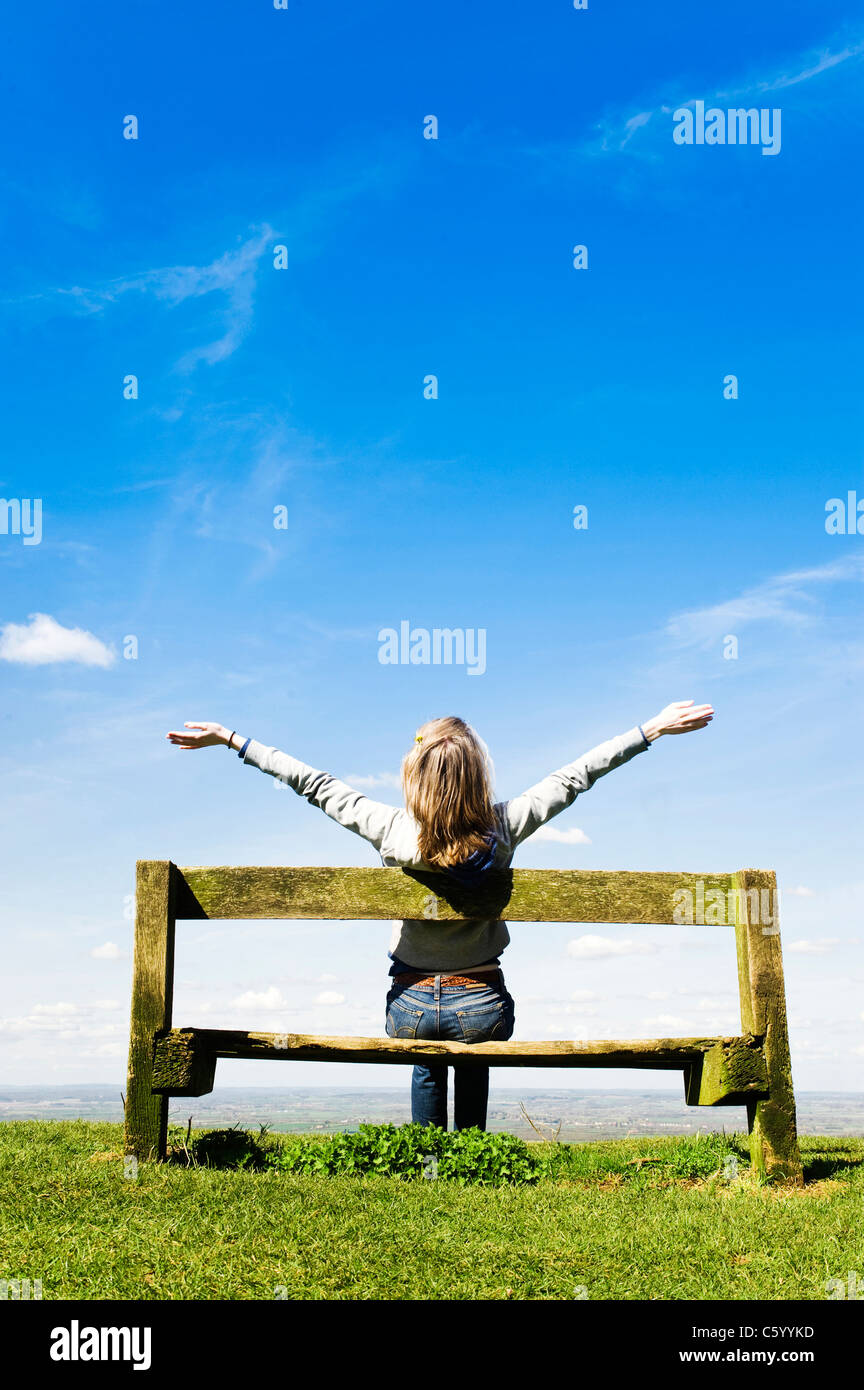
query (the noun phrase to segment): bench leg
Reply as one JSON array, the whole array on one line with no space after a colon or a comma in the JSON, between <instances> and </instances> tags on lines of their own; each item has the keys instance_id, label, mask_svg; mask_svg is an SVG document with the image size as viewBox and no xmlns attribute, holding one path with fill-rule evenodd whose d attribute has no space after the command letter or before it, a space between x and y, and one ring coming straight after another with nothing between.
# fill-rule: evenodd
<instances>
[{"instance_id":1,"label":"bench leg","mask_svg":"<svg viewBox=\"0 0 864 1390\"><path fill-rule=\"evenodd\" d=\"M770 1099L748 1103L747 1110L750 1143L751 1163L755 1172L769 1180L798 1184L803 1181L802 1168L796 1130L794 1106L791 1113Z\"/></svg>"},{"instance_id":2,"label":"bench leg","mask_svg":"<svg viewBox=\"0 0 864 1390\"><path fill-rule=\"evenodd\" d=\"M137 868L135 937L129 1057L125 1117L125 1152L143 1161L165 1159L169 1098L152 1092L155 1034L171 1027L174 957L176 868L170 861L139 861Z\"/></svg>"},{"instance_id":3,"label":"bench leg","mask_svg":"<svg viewBox=\"0 0 864 1390\"><path fill-rule=\"evenodd\" d=\"M751 1161L755 1172L771 1181L802 1184L803 1174L797 1135L796 1114L787 1028L786 1006L775 874L747 869L735 875L736 935L742 1028L762 1041L768 1076L768 1098L748 1102Z\"/></svg>"}]
</instances>

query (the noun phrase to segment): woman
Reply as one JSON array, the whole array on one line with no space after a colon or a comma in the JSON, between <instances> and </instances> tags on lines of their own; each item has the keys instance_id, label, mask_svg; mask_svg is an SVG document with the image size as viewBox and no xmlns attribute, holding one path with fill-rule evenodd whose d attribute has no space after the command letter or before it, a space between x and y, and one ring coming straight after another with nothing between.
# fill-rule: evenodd
<instances>
[{"instance_id":1,"label":"woman","mask_svg":"<svg viewBox=\"0 0 864 1390\"><path fill-rule=\"evenodd\" d=\"M406 810L377 803L334 777L215 723L188 723L165 737L187 751L221 744L233 749L245 763L281 780L342 825L371 842L387 866L401 866L447 874L466 886L479 885L487 873L509 867L516 847L551 818L567 808L599 778L648 748L657 738L704 728L714 716L712 707L688 701L670 704L651 720L603 743L507 803L493 803L491 766L485 745L466 722L451 716L423 724L401 766ZM514 1005L500 969L500 955L511 939L504 920L441 921L423 918L394 922L390 953L392 984L386 1000L386 1032L391 1038L448 1039L468 1043L510 1039L515 1022ZM415 1065L412 1080L412 1119L447 1128L447 1067ZM489 1067L477 1066L455 1068L454 1128L486 1126Z\"/></svg>"}]
</instances>

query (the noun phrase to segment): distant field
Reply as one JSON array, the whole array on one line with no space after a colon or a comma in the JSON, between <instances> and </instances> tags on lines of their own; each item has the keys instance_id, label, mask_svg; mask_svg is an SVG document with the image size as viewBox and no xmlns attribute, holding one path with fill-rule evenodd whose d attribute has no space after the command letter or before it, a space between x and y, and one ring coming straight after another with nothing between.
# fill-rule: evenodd
<instances>
[{"instance_id":1,"label":"distant field","mask_svg":"<svg viewBox=\"0 0 864 1390\"><path fill-rule=\"evenodd\" d=\"M268 1300L276 1298L350 1300L553 1300L825 1299L828 1278L864 1277L864 1139L827 1137L802 1140L808 1182L803 1189L771 1189L757 1185L742 1160L738 1178L706 1173L698 1139L642 1138L559 1146L557 1176L530 1186L486 1188L441 1181L302 1176L281 1172L227 1171L170 1164L141 1165L137 1179L124 1178L121 1126L103 1123L34 1121L0 1124L0 1279L41 1279L43 1299ZM739 1140L727 1138L723 1145L744 1154Z\"/></svg>"},{"instance_id":2,"label":"distant field","mask_svg":"<svg viewBox=\"0 0 864 1390\"><path fill-rule=\"evenodd\" d=\"M560 1140L568 1142L653 1135L676 1136L705 1132L713 1126L732 1132L746 1126L745 1107L727 1107L721 1114L685 1105L681 1083L673 1089L583 1090L564 1087L531 1091L497 1085L493 1074L488 1128L530 1139L538 1137L531 1120L545 1136L558 1131ZM210 1095L170 1101L171 1120L209 1128L238 1122L244 1126L266 1124L273 1130L289 1133L327 1132L356 1128L362 1122L403 1124L410 1119L409 1076L400 1085L374 1088L323 1086L301 1087L233 1087L218 1084ZM122 1122L121 1082L111 1085L33 1086L0 1087L0 1121L31 1119L80 1119ZM864 1136L864 1093L798 1092L797 1097L799 1132L824 1136Z\"/></svg>"}]
</instances>

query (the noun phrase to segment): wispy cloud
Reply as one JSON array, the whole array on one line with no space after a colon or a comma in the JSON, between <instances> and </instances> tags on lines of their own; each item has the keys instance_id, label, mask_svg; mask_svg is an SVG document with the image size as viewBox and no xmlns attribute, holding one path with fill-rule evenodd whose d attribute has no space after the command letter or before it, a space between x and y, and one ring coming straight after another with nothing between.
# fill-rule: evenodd
<instances>
[{"instance_id":1,"label":"wispy cloud","mask_svg":"<svg viewBox=\"0 0 864 1390\"><path fill-rule=\"evenodd\" d=\"M298 474L310 475L329 468L331 461L326 451L313 439L290 428L282 421L267 421L256 417L238 422L227 421L221 426L222 448L231 465L220 478L209 478L205 484L196 474L197 459L193 458L178 486L183 508L196 536L232 547L243 545L256 553L256 560L247 577L253 583L271 574L286 557L293 557L304 543L304 528L298 526L299 504L291 484ZM324 506L305 498L302 513L306 529L314 529L319 536L334 523ZM166 523L175 534L179 523L176 492ZM239 484L243 487L244 507L239 515L233 504ZM288 525L277 526L280 511L286 515Z\"/></svg>"},{"instance_id":2,"label":"wispy cloud","mask_svg":"<svg viewBox=\"0 0 864 1390\"><path fill-rule=\"evenodd\" d=\"M637 131L648 123L651 119L654 113L649 111L639 113L625 121L623 135L621 139L619 148L623 148L630 141Z\"/></svg>"},{"instance_id":3,"label":"wispy cloud","mask_svg":"<svg viewBox=\"0 0 864 1390\"><path fill-rule=\"evenodd\" d=\"M699 91L696 96L685 98L673 95L667 81L666 90L647 108L629 116L619 109L608 114L595 125L595 134L581 146L578 152L587 155L612 155L626 151L633 154L634 136L653 122L656 128L658 116L671 116L675 109L694 106L696 100L703 100L709 105L747 98L756 99L761 95L801 85L864 55L864 40L846 44L832 52L831 43L817 50L808 50L788 60L781 70L765 77L754 76L743 79L728 87ZM639 152L650 157L655 152L640 146Z\"/></svg>"},{"instance_id":4,"label":"wispy cloud","mask_svg":"<svg viewBox=\"0 0 864 1390\"><path fill-rule=\"evenodd\" d=\"M270 225L264 225L234 250L227 251L207 265L175 265L148 270L132 276L117 278L95 288L73 287L55 291L58 295L68 299L82 312L99 313L129 293L148 294L172 307L213 294L224 296L224 306L222 310L223 331L219 337L185 353L176 364L178 371L189 372L201 363L211 365L228 357L237 349L252 324L256 275L261 259L274 242L275 235Z\"/></svg>"},{"instance_id":5,"label":"wispy cloud","mask_svg":"<svg viewBox=\"0 0 864 1390\"><path fill-rule=\"evenodd\" d=\"M785 89L809 80L847 61L864 55L864 40L847 46L834 54L827 47L817 54L810 53L796 62L804 62L804 67L790 73L784 72L774 77L751 84L743 88L728 92L719 90L715 96L725 99L751 92L765 92Z\"/></svg>"},{"instance_id":6,"label":"wispy cloud","mask_svg":"<svg viewBox=\"0 0 864 1390\"><path fill-rule=\"evenodd\" d=\"M699 646L707 648L730 633L738 634L742 628L753 623L766 622L801 628L818 621L820 614L817 595L809 591L831 584L864 581L864 556L850 556L824 566L775 576L733 598L711 606L685 611L673 616L666 625L666 635L682 646Z\"/></svg>"},{"instance_id":7,"label":"wispy cloud","mask_svg":"<svg viewBox=\"0 0 864 1390\"><path fill-rule=\"evenodd\" d=\"M109 667L115 660L115 654L93 634L81 628L65 628L49 615L38 613L30 615L30 623L22 624L8 623L0 629L0 660L23 665L41 665L63 663L75 663L88 666Z\"/></svg>"}]
</instances>

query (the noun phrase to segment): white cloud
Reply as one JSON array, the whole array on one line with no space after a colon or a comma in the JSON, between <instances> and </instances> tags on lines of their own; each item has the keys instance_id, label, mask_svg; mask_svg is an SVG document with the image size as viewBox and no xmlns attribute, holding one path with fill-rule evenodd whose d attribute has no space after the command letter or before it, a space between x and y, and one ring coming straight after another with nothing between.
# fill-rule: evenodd
<instances>
[{"instance_id":1,"label":"white cloud","mask_svg":"<svg viewBox=\"0 0 864 1390\"><path fill-rule=\"evenodd\" d=\"M592 843L585 833L579 828L560 830L554 827L544 826L534 832L533 839L573 845L587 845Z\"/></svg>"},{"instance_id":2,"label":"white cloud","mask_svg":"<svg viewBox=\"0 0 864 1390\"><path fill-rule=\"evenodd\" d=\"M259 992L247 991L230 1001L230 1007L233 1009L258 1010L279 1009L287 1007L287 1003L278 987L272 986L266 990Z\"/></svg>"},{"instance_id":3,"label":"white cloud","mask_svg":"<svg viewBox=\"0 0 864 1390\"><path fill-rule=\"evenodd\" d=\"M82 1024L74 1027L66 1027L59 1032L59 1037L70 1039L103 1037L115 1035L118 1031L118 1024L108 1024L92 1026Z\"/></svg>"},{"instance_id":4,"label":"white cloud","mask_svg":"<svg viewBox=\"0 0 864 1390\"><path fill-rule=\"evenodd\" d=\"M672 1028L678 1030L685 1030L690 1029L694 1026L690 1020L677 1016L665 1014L641 1020L645 1026L652 1029L661 1028L659 1029Z\"/></svg>"},{"instance_id":5,"label":"white cloud","mask_svg":"<svg viewBox=\"0 0 864 1390\"><path fill-rule=\"evenodd\" d=\"M799 885L793 888L784 891L793 896L806 897L813 897L815 895L813 890L803 885Z\"/></svg>"},{"instance_id":6,"label":"white cloud","mask_svg":"<svg viewBox=\"0 0 864 1390\"><path fill-rule=\"evenodd\" d=\"M121 1043L117 1042L104 1043L96 1047L82 1049L80 1053L81 1057L122 1057L126 1055L127 1048Z\"/></svg>"},{"instance_id":7,"label":"white cloud","mask_svg":"<svg viewBox=\"0 0 864 1390\"><path fill-rule=\"evenodd\" d=\"M49 615L36 613L30 615L29 624L6 623L0 631L0 660L27 665L39 665L72 662L89 666L107 667L113 664L116 655L92 633L80 628L65 628Z\"/></svg>"},{"instance_id":8,"label":"white cloud","mask_svg":"<svg viewBox=\"0 0 864 1390\"><path fill-rule=\"evenodd\" d=\"M118 1033L119 1025L113 1023L103 1024L90 1024L82 1016L87 1012L79 1006L63 1002L51 1005L35 1005L28 1015L0 1019L0 1034L22 1038L34 1035L39 1035L67 1040L112 1036Z\"/></svg>"},{"instance_id":9,"label":"white cloud","mask_svg":"<svg viewBox=\"0 0 864 1390\"><path fill-rule=\"evenodd\" d=\"M826 954L840 944L840 938L824 938L819 941L814 941L803 939L791 943L787 943L785 949L790 952L805 954Z\"/></svg>"},{"instance_id":10,"label":"white cloud","mask_svg":"<svg viewBox=\"0 0 864 1390\"><path fill-rule=\"evenodd\" d=\"M0 1034L8 1035L14 1037L37 1031L47 1031L55 1029L59 1026L56 1021L48 1019L36 1020L21 1017L0 1018Z\"/></svg>"},{"instance_id":11,"label":"white cloud","mask_svg":"<svg viewBox=\"0 0 864 1390\"><path fill-rule=\"evenodd\" d=\"M578 1002L601 1001L606 997L594 991L586 989L580 989L571 992L569 996L570 1000Z\"/></svg>"},{"instance_id":12,"label":"white cloud","mask_svg":"<svg viewBox=\"0 0 864 1390\"><path fill-rule=\"evenodd\" d=\"M658 948L652 943L629 940L618 941L595 935L585 935L569 942L567 946L567 955L579 959L596 959L648 954L655 954Z\"/></svg>"},{"instance_id":13,"label":"white cloud","mask_svg":"<svg viewBox=\"0 0 864 1390\"><path fill-rule=\"evenodd\" d=\"M93 958L111 960L118 960L126 958L126 953L121 950L121 948L112 942L105 942L103 945L92 949L89 954Z\"/></svg>"},{"instance_id":14,"label":"white cloud","mask_svg":"<svg viewBox=\"0 0 864 1390\"><path fill-rule=\"evenodd\" d=\"M323 991L316 996L315 1003L322 1005L338 1005L345 1002L345 995L334 991Z\"/></svg>"}]
</instances>

